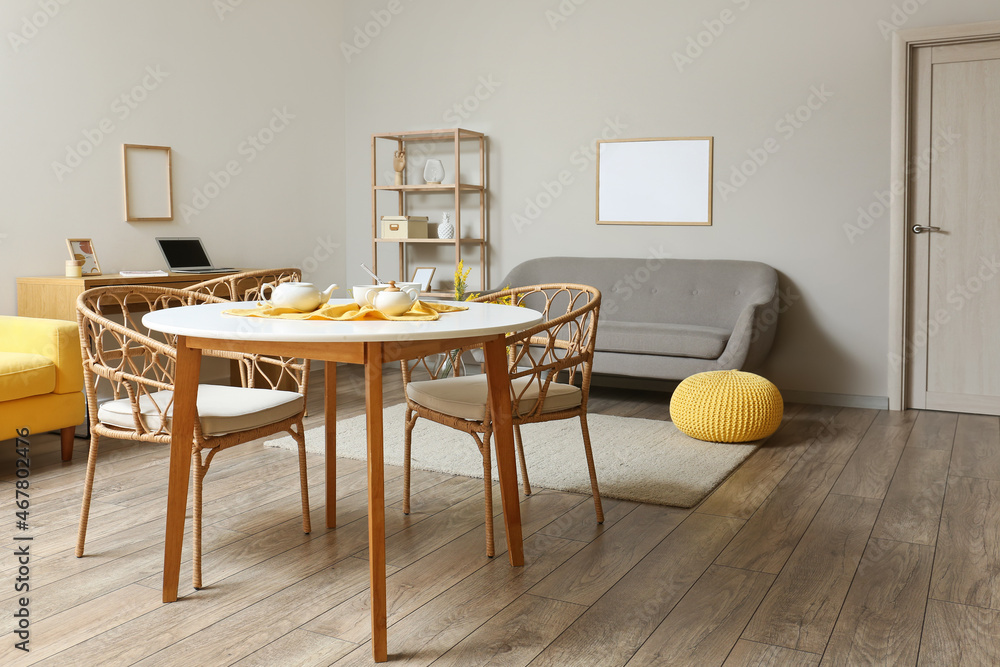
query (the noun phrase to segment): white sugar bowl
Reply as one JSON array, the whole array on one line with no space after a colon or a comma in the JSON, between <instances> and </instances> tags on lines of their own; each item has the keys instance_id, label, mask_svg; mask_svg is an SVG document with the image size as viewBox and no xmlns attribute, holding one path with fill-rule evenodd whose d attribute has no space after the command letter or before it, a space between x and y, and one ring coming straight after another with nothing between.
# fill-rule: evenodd
<instances>
[{"instance_id":1,"label":"white sugar bowl","mask_svg":"<svg viewBox=\"0 0 1000 667\"><path fill-rule=\"evenodd\" d=\"M397 316L402 315L408 311L416 300L416 297L410 292L396 287L395 281L390 281L389 286L377 293L374 297L373 304L376 309L390 316Z\"/></svg>"}]
</instances>

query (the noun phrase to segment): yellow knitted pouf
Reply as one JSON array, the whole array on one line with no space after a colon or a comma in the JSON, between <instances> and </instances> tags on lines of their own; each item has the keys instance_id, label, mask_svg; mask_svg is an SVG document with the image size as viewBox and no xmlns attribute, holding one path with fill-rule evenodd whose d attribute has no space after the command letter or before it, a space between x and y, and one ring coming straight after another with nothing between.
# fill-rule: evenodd
<instances>
[{"instance_id":1,"label":"yellow knitted pouf","mask_svg":"<svg viewBox=\"0 0 1000 667\"><path fill-rule=\"evenodd\" d=\"M778 429L783 413L783 400L776 386L764 377L742 371L726 370L698 373L683 380L673 393L670 404L670 416L676 427L688 436L705 441L727 443L747 442L768 437Z\"/></svg>"}]
</instances>

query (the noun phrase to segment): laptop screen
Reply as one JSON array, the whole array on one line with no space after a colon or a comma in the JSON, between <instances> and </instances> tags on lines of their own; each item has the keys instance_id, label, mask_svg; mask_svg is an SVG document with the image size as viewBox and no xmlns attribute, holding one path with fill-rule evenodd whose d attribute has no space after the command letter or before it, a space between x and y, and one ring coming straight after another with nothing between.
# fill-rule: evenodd
<instances>
[{"instance_id":1,"label":"laptop screen","mask_svg":"<svg viewBox=\"0 0 1000 667\"><path fill-rule=\"evenodd\" d=\"M206 267L212 266L200 238L159 238L157 239L170 270Z\"/></svg>"}]
</instances>

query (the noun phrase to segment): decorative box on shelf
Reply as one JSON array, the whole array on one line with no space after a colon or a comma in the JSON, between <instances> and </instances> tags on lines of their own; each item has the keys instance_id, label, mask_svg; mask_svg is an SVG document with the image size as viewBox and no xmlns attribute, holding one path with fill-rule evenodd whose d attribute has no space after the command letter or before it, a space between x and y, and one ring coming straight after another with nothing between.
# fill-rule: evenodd
<instances>
[{"instance_id":1,"label":"decorative box on shelf","mask_svg":"<svg viewBox=\"0 0 1000 667\"><path fill-rule=\"evenodd\" d=\"M428 218L425 216L411 216L402 215L398 216L382 216L381 220L382 224L381 234L382 238L391 239L424 239L428 238Z\"/></svg>"}]
</instances>

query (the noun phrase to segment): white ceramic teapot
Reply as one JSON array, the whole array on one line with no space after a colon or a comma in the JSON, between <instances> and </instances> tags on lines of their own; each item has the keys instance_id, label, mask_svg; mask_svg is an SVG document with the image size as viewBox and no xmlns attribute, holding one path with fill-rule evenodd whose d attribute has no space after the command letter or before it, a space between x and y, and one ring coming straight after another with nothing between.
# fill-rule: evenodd
<instances>
[{"instance_id":1,"label":"white ceramic teapot","mask_svg":"<svg viewBox=\"0 0 1000 667\"><path fill-rule=\"evenodd\" d=\"M387 287L374 295L373 304L376 309L390 316L398 316L407 312L416 300L416 296L410 291L401 289L396 286L395 281L390 281Z\"/></svg>"},{"instance_id":2,"label":"white ceramic teapot","mask_svg":"<svg viewBox=\"0 0 1000 667\"><path fill-rule=\"evenodd\" d=\"M312 311L327 303L333 291L338 288L336 284L331 285L324 291L320 291L314 284L306 282L284 282L276 285L269 283L264 283L259 290L262 297L268 298L265 290L270 290L270 305L281 308L289 308L305 312Z\"/></svg>"}]
</instances>

